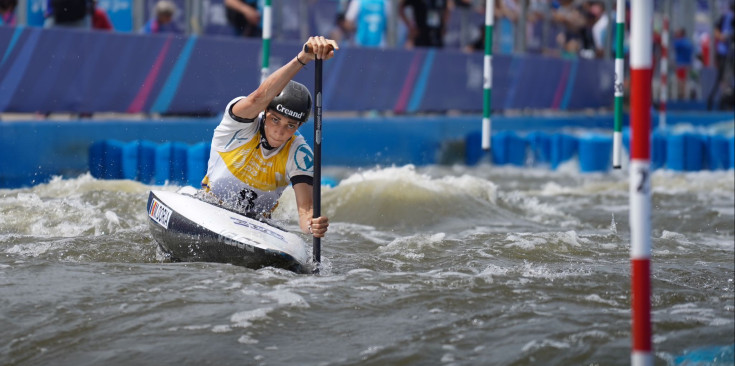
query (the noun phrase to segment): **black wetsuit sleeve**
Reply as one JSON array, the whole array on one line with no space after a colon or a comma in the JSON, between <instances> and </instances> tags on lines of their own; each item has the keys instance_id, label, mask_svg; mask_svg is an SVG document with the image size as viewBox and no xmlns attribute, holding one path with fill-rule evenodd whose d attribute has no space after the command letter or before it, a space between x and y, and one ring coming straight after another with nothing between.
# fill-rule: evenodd
<instances>
[{"instance_id":1,"label":"black wetsuit sleeve","mask_svg":"<svg viewBox=\"0 0 735 366\"><path fill-rule=\"evenodd\" d=\"M251 119L240 117L235 115L232 110L236 102L229 105L228 111L229 117L238 122L245 123L251 123L255 121L257 117Z\"/></svg>"},{"instance_id":2,"label":"black wetsuit sleeve","mask_svg":"<svg viewBox=\"0 0 735 366\"><path fill-rule=\"evenodd\" d=\"M292 177L290 180L292 185L293 185L300 183L306 183L313 186L313 177L305 175L299 175Z\"/></svg>"}]
</instances>

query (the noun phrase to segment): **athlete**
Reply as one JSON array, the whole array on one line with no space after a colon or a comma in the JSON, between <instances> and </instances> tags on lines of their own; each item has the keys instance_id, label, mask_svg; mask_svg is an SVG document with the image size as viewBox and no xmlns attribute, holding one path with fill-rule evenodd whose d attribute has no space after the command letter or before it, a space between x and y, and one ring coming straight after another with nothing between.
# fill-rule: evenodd
<instances>
[{"instance_id":1,"label":"athlete","mask_svg":"<svg viewBox=\"0 0 735 366\"><path fill-rule=\"evenodd\" d=\"M310 37L305 44L312 52L308 53L301 50L296 57L274 72L254 91L246 97L238 97L229 102L221 122L214 131L207 173L202 182L202 188L226 205L251 216L269 216L286 187L291 184L295 193L300 229L305 233L310 233L315 237L324 237L328 227L328 217L313 218L313 184L321 184L313 181L313 153L303 137L295 134L299 127L308 121L313 97L304 85L291 80L305 65L317 58L324 60L332 58L335 50L339 49L335 41L321 37Z\"/></svg>"}]
</instances>

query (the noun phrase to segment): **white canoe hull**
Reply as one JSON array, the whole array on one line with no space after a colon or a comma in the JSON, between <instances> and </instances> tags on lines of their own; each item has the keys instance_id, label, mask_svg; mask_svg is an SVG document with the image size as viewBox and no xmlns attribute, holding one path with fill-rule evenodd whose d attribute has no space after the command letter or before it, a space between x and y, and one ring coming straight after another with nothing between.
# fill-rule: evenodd
<instances>
[{"instance_id":1,"label":"white canoe hull","mask_svg":"<svg viewBox=\"0 0 735 366\"><path fill-rule=\"evenodd\" d=\"M164 252L176 261L199 261L229 263L255 269L269 266L288 269L297 272L306 272L310 257L306 244L299 236L276 227L200 200L190 195L164 191L150 191L147 207L150 231Z\"/></svg>"}]
</instances>

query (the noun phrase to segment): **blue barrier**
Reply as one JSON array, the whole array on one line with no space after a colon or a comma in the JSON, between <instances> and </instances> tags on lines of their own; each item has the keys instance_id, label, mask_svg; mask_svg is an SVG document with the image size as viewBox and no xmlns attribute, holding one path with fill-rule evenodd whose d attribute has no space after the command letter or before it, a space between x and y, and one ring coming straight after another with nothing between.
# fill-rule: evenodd
<instances>
[{"instance_id":1,"label":"blue barrier","mask_svg":"<svg viewBox=\"0 0 735 366\"><path fill-rule=\"evenodd\" d=\"M135 180L139 179L138 173L139 159L139 155L140 141L134 141L123 144L122 150L121 169L122 175L122 179Z\"/></svg>"},{"instance_id":2,"label":"blue barrier","mask_svg":"<svg viewBox=\"0 0 735 366\"><path fill-rule=\"evenodd\" d=\"M220 117L206 119L160 119L136 121L120 120L42 121L3 121L0 125L0 188L15 188L48 182L52 176L75 177L89 171L94 177L121 179L122 171L107 167L106 162L122 161L122 143L116 151L114 143L107 140L112 136L121 141L140 141L138 154L140 162L137 173L142 182L153 180L157 184L186 184L192 179L187 173L187 146L210 140ZM369 118L329 117L324 119L323 164L329 166L371 167L376 165L409 164L421 165L442 163L446 154L456 154L455 162L466 157L467 164L475 163L490 155L480 149L481 116L426 116L414 117L401 116ZM563 137L558 134L562 127L601 130L612 125L612 115L591 116L520 116L516 117L498 116L493 118L494 134L507 130L524 137L527 155L515 154L514 162L535 165L553 165L555 169L562 162L572 158L576 152L577 141L574 136ZM652 169L667 168L668 158L667 133L655 130L652 139ZM732 169L735 161L732 133L727 133L728 159L716 162ZM703 148L700 159L708 159L708 149L722 150L722 146L712 147L712 139L703 139ZM731 114L719 113L701 119L713 123L732 118ZM623 128L624 146L629 146L630 133L628 128ZM308 128L301 131L307 142L312 143L312 135ZM715 169L715 164L708 160L699 167ZM173 140L185 147L174 147ZM677 114L670 114L671 120L677 119Z\"/></svg>"},{"instance_id":3,"label":"blue barrier","mask_svg":"<svg viewBox=\"0 0 735 366\"><path fill-rule=\"evenodd\" d=\"M677 171L692 171L701 170L703 166L703 157L704 149L703 136L698 134L690 133L683 133L679 134L670 134L667 139L666 160L666 168Z\"/></svg>"},{"instance_id":4,"label":"blue barrier","mask_svg":"<svg viewBox=\"0 0 735 366\"><path fill-rule=\"evenodd\" d=\"M102 159L103 168L101 177L96 177L94 178L111 179L122 179L123 175L122 169L123 163L123 147L126 145L120 141L114 140L108 140L104 142L102 155ZM99 158L94 160L100 160Z\"/></svg>"},{"instance_id":5,"label":"blue barrier","mask_svg":"<svg viewBox=\"0 0 735 366\"><path fill-rule=\"evenodd\" d=\"M168 183L181 185L186 184L198 187L206 172L210 143L200 143L192 146L179 142L169 142L158 144L148 141L137 140L125 143L114 140L95 141L89 148L89 168L92 176L101 179L121 179L136 180L146 184L157 184L162 185Z\"/></svg>"},{"instance_id":6,"label":"blue barrier","mask_svg":"<svg viewBox=\"0 0 735 366\"><path fill-rule=\"evenodd\" d=\"M556 170L560 164L569 160L577 154L578 143L577 139L573 136L565 134L554 134L551 138L551 169Z\"/></svg>"},{"instance_id":7,"label":"blue barrier","mask_svg":"<svg viewBox=\"0 0 735 366\"><path fill-rule=\"evenodd\" d=\"M468 165L475 165L480 162L484 154L482 147L481 142L482 135L480 131L476 131L468 134L465 139L465 163Z\"/></svg>"},{"instance_id":8,"label":"blue barrier","mask_svg":"<svg viewBox=\"0 0 735 366\"><path fill-rule=\"evenodd\" d=\"M729 154L729 169L731 169L735 168L735 137L730 137L729 142L728 140Z\"/></svg>"},{"instance_id":9,"label":"blue barrier","mask_svg":"<svg viewBox=\"0 0 735 366\"><path fill-rule=\"evenodd\" d=\"M723 136L714 135L716 136L707 136L706 155L707 167L711 170L715 170L728 169L730 165L728 153L728 139Z\"/></svg>"},{"instance_id":10,"label":"blue barrier","mask_svg":"<svg viewBox=\"0 0 735 366\"><path fill-rule=\"evenodd\" d=\"M188 165L188 150L189 146L186 144L178 142L173 142L171 146L171 153L170 157L171 161L170 169L169 182L173 184L184 185L188 183L187 167Z\"/></svg>"},{"instance_id":11,"label":"blue barrier","mask_svg":"<svg viewBox=\"0 0 735 366\"><path fill-rule=\"evenodd\" d=\"M206 174L211 145L211 143L203 142L192 146L187 149L187 184L196 187L200 187L202 180Z\"/></svg>"},{"instance_id":12,"label":"blue barrier","mask_svg":"<svg viewBox=\"0 0 735 366\"><path fill-rule=\"evenodd\" d=\"M578 145L580 172L603 172L608 170L611 166L612 144L612 137L595 135L590 135L579 138Z\"/></svg>"},{"instance_id":13,"label":"blue barrier","mask_svg":"<svg viewBox=\"0 0 735 366\"><path fill-rule=\"evenodd\" d=\"M664 167L666 163L666 145L667 133L657 130L652 133L651 138L651 169L658 169Z\"/></svg>"},{"instance_id":14,"label":"blue barrier","mask_svg":"<svg viewBox=\"0 0 735 366\"><path fill-rule=\"evenodd\" d=\"M551 135L543 132L531 132L526 137L530 152L532 156L531 160L532 164L547 164L551 162Z\"/></svg>"},{"instance_id":15,"label":"blue barrier","mask_svg":"<svg viewBox=\"0 0 735 366\"><path fill-rule=\"evenodd\" d=\"M171 160L172 142L165 142L155 147L154 168L154 180L156 185L164 185L171 179Z\"/></svg>"},{"instance_id":16,"label":"blue barrier","mask_svg":"<svg viewBox=\"0 0 735 366\"><path fill-rule=\"evenodd\" d=\"M140 141L139 152L138 179L141 182L147 184L153 184L155 181L155 173L156 151L157 146L154 142L142 140L144 141Z\"/></svg>"},{"instance_id":17,"label":"blue barrier","mask_svg":"<svg viewBox=\"0 0 735 366\"><path fill-rule=\"evenodd\" d=\"M491 153L493 163L500 165L509 164L520 166L525 165L526 147L526 140L518 136L513 131L500 131L492 136L491 141L492 146Z\"/></svg>"}]
</instances>

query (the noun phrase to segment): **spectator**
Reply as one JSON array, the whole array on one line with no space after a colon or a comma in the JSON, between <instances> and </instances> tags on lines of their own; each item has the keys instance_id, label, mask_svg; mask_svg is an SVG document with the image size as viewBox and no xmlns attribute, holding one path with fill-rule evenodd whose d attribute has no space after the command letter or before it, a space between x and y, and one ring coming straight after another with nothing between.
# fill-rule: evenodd
<instances>
[{"instance_id":1,"label":"spectator","mask_svg":"<svg viewBox=\"0 0 735 366\"><path fill-rule=\"evenodd\" d=\"M349 0L339 0L334 26L329 32L328 38L342 44L347 44L351 43L352 36L352 32L346 20L346 15L347 7Z\"/></svg>"},{"instance_id":2,"label":"spectator","mask_svg":"<svg viewBox=\"0 0 735 366\"><path fill-rule=\"evenodd\" d=\"M16 25L15 10L17 6L17 0L0 0L0 25L5 25L12 26Z\"/></svg>"},{"instance_id":3,"label":"spectator","mask_svg":"<svg viewBox=\"0 0 735 366\"><path fill-rule=\"evenodd\" d=\"M355 33L355 44L359 46L368 47L384 47L386 43L387 22L390 17L390 4L388 0L351 0L345 16L345 23L348 30Z\"/></svg>"},{"instance_id":4,"label":"spectator","mask_svg":"<svg viewBox=\"0 0 735 366\"><path fill-rule=\"evenodd\" d=\"M604 56L605 46L607 34L609 30L610 21L603 2L599 1L593 1L589 3L588 13L592 21L591 32L595 57L600 58Z\"/></svg>"},{"instance_id":5,"label":"spectator","mask_svg":"<svg viewBox=\"0 0 735 366\"><path fill-rule=\"evenodd\" d=\"M450 9L446 0L400 0L399 7L399 15L409 31L409 35L406 47L411 48L415 46L422 47L435 47L439 48L443 47L443 38L449 18ZM406 12L407 7L412 7L412 17L410 20Z\"/></svg>"},{"instance_id":6,"label":"spectator","mask_svg":"<svg viewBox=\"0 0 735 366\"><path fill-rule=\"evenodd\" d=\"M718 92L728 88L732 89L732 85L728 85L724 83L725 75L729 68L732 73L734 68L732 56L734 46L735 20L734 12L735 10L734 2L732 0L729 5L729 9L720 17L714 27L715 49L715 56L716 78L708 97L708 110L713 109L714 100Z\"/></svg>"},{"instance_id":7,"label":"spectator","mask_svg":"<svg viewBox=\"0 0 735 366\"><path fill-rule=\"evenodd\" d=\"M261 24L261 13L259 9L257 0L225 0L224 2L226 10L226 14L228 22L233 29L236 36L249 37L260 37L262 33Z\"/></svg>"},{"instance_id":8,"label":"spectator","mask_svg":"<svg viewBox=\"0 0 735 366\"><path fill-rule=\"evenodd\" d=\"M582 36L586 20L580 8L576 5L574 0L561 0L552 4L553 9L551 21L561 29L556 37L557 43L562 50L562 56L569 57L576 57L576 55L582 47Z\"/></svg>"},{"instance_id":9,"label":"spectator","mask_svg":"<svg viewBox=\"0 0 735 366\"><path fill-rule=\"evenodd\" d=\"M90 29L91 25L91 0L47 0L47 6L45 16L44 27L53 27L58 26Z\"/></svg>"},{"instance_id":10,"label":"spectator","mask_svg":"<svg viewBox=\"0 0 735 366\"><path fill-rule=\"evenodd\" d=\"M544 36L546 35L545 27L545 23L546 16L549 12L549 5L547 0L530 0L528 8L526 28L526 50L529 52L538 53L542 53L546 45L546 40Z\"/></svg>"},{"instance_id":11,"label":"spectator","mask_svg":"<svg viewBox=\"0 0 735 366\"><path fill-rule=\"evenodd\" d=\"M694 53L694 45L691 39L686 36L686 31L684 28L680 28L675 32L673 44L673 48L675 59L677 90L677 95L678 99L685 99L689 74L692 65Z\"/></svg>"},{"instance_id":12,"label":"spectator","mask_svg":"<svg viewBox=\"0 0 735 366\"><path fill-rule=\"evenodd\" d=\"M157 33L166 33L181 34L183 32L173 20L177 9L175 4L169 0L161 0L156 3L154 10L154 16L150 21L145 24L141 30L141 32L146 34Z\"/></svg>"},{"instance_id":13,"label":"spectator","mask_svg":"<svg viewBox=\"0 0 735 366\"><path fill-rule=\"evenodd\" d=\"M515 45L515 34L518 30L517 23L520 13L520 9L515 0L497 0L495 3L496 7L495 12L496 17L495 26L496 32L498 32L498 38L493 40L498 40L499 53L504 54L509 54L513 53Z\"/></svg>"},{"instance_id":14,"label":"spectator","mask_svg":"<svg viewBox=\"0 0 735 366\"><path fill-rule=\"evenodd\" d=\"M105 10L98 6L98 0L94 0L93 3L92 26L93 29L111 31L109 30L113 30L112 24Z\"/></svg>"}]
</instances>

